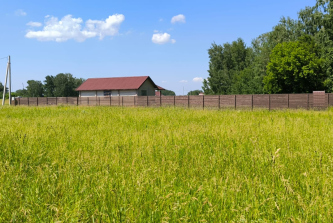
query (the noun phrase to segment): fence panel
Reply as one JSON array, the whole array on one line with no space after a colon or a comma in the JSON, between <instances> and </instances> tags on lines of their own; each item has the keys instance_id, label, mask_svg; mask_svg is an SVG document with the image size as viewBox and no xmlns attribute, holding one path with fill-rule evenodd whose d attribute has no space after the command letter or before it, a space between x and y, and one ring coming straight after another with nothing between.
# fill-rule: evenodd
<instances>
[{"instance_id":1,"label":"fence panel","mask_svg":"<svg viewBox=\"0 0 333 223\"><path fill-rule=\"evenodd\" d=\"M289 94L289 108L294 109L306 109L309 107L308 98L309 100L308 94Z\"/></svg>"},{"instance_id":2,"label":"fence panel","mask_svg":"<svg viewBox=\"0 0 333 223\"><path fill-rule=\"evenodd\" d=\"M203 96L189 96L189 100L190 108L200 108L202 109L204 105L203 98L204 100Z\"/></svg>"},{"instance_id":3,"label":"fence panel","mask_svg":"<svg viewBox=\"0 0 333 223\"><path fill-rule=\"evenodd\" d=\"M276 94L274 95L270 95L270 108L273 109L287 109L288 107L288 94Z\"/></svg>"},{"instance_id":4,"label":"fence panel","mask_svg":"<svg viewBox=\"0 0 333 223\"><path fill-rule=\"evenodd\" d=\"M267 95L253 95L253 106L254 108L269 109L269 99L270 101L269 97L271 96Z\"/></svg>"},{"instance_id":5,"label":"fence panel","mask_svg":"<svg viewBox=\"0 0 333 223\"><path fill-rule=\"evenodd\" d=\"M70 105L77 105L78 99L77 97L68 97L67 100L67 104Z\"/></svg>"},{"instance_id":6,"label":"fence panel","mask_svg":"<svg viewBox=\"0 0 333 223\"><path fill-rule=\"evenodd\" d=\"M221 95L220 98L220 107L223 108L235 108L235 95Z\"/></svg>"},{"instance_id":7,"label":"fence panel","mask_svg":"<svg viewBox=\"0 0 333 223\"><path fill-rule=\"evenodd\" d=\"M135 96L123 96L122 103L123 101L123 106L129 107L133 107L134 105L134 100Z\"/></svg>"},{"instance_id":8,"label":"fence panel","mask_svg":"<svg viewBox=\"0 0 333 223\"><path fill-rule=\"evenodd\" d=\"M158 96L148 96L148 106L150 106L155 107L160 106L160 97Z\"/></svg>"},{"instance_id":9,"label":"fence panel","mask_svg":"<svg viewBox=\"0 0 333 223\"><path fill-rule=\"evenodd\" d=\"M219 96L217 95L210 95L212 96L208 95L210 96L203 96L204 98L203 97L204 106L205 110L206 108L209 109L214 109L212 108L218 109L219 107Z\"/></svg>"},{"instance_id":10,"label":"fence panel","mask_svg":"<svg viewBox=\"0 0 333 223\"><path fill-rule=\"evenodd\" d=\"M136 105L139 106L145 106L145 108L148 104L148 97L146 96L137 96L137 100Z\"/></svg>"},{"instance_id":11,"label":"fence panel","mask_svg":"<svg viewBox=\"0 0 333 223\"><path fill-rule=\"evenodd\" d=\"M45 97L39 97L37 98L38 106L46 106L47 104L47 98Z\"/></svg>"},{"instance_id":12,"label":"fence panel","mask_svg":"<svg viewBox=\"0 0 333 223\"><path fill-rule=\"evenodd\" d=\"M174 106L175 104L175 96L162 96L161 98L162 106Z\"/></svg>"},{"instance_id":13,"label":"fence panel","mask_svg":"<svg viewBox=\"0 0 333 223\"><path fill-rule=\"evenodd\" d=\"M100 106L110 106L110 102L111 98L110 97L106 97L102 96L104 97L99 97L99 102L98 102Z\"/></svg>"},{"instance_id":14,"label":"fence panel","mask_svg":"<svg viewBox=\"0 0 333 223\"><path fill-rule=\"evenodd\" d=\"M188 107L188 97L186 96L176 96L175 101L175 106L180 107Z\"/></svg>"},{"instance_id":15,"label":"fence panel","mask_svg":"<svg viewBox=\"0 0 333 223\"><path fill-rule=\"evenodd\" d=\"M236 98L236 108L251 109L252 107L252 95L237 95Z\"/></svg>"},{"instance_id":16,"label":"fence panel","mask_svg":"<svg viewBox=\"0 0 333 223\"><path fill-rule=\"evenodd\" d=\"M29 103L28 101L29 105L30 106L37 106L37 97L29 97L28 99Z\"/></svg>"},{"instance_id":17,"label":"fence panel","mask_svg":"<svg viewBox=\"0 0 333 223\"><path fill-rule=\"evenodd\" d=\"M28 100L28 98L19 98L19 105L24 105L28 106L29 105Z\"/></svg>"}]
</instances>

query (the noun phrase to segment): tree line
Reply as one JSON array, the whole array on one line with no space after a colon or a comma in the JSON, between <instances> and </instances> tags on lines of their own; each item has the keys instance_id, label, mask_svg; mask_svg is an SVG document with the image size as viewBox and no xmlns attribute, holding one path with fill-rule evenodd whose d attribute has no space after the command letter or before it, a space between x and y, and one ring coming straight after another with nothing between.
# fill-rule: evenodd
<instances>
[{"instance_id":1,"label":"tree line","mask_svg":"<svg viewBox=\"0 0 333 223\"><path fill-rule=\"evenodd\" d=\"M36 80L28 80L26 89L20 89L12 93L13 97L21 96L22 97L75 97L80 94L74 90L81 85L85 80L82 78L75 78L72 74L68 73L60 73L55 76L50 75L46 76L43 82ZM0 90L1 96L4 87L0 81ZM8 91L8 89L5 90ZM8 93L7 96L8 99Z\"/></svg>"},{"instance_id":2,"label":"tree line","mask_svg":"<svg viewBox=\"0 0 333 223\"><path fill-rule=\"evenodd\" d=\"M209 57L209 77L204 80L202 88L205 94L252 94L275 93L310 93L315 90L323 90L333 93L333 4L330 0L317 0L315 6L311 7L307 7L298 13L298 19L295 20L283 17L278 24L274 27L272 31L261 35L252 41L251 46L247 47L243 40L240 38L235 41L221 45L214 43L208 51Z\"/></svg>"}]
</instances>

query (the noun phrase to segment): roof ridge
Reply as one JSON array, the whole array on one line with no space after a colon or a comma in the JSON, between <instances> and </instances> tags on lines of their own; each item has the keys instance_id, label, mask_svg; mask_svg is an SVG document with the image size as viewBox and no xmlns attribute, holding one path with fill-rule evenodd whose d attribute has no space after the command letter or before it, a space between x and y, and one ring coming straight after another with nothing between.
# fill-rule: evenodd
<instances>
[{"instance_id":1,"label":"roof ridge","mask_svg":"<svg viewBox=\"0 0 333 223\"><path fill-rule=\"evenodd\" d=\"M93 78L89 78L86 80L91 79L106 79L121 78L130 78L143 77L147 78L150 76L128 76L124 77L107 77Z\"/></svg>"}]
</instances>

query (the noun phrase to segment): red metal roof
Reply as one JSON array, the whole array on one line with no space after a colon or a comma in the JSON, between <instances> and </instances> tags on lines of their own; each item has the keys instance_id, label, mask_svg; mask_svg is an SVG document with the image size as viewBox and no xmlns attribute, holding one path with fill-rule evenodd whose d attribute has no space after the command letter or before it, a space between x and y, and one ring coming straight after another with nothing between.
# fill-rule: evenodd
<instances>
[{"instance_id":1,"label":"red metal roof","mask_svg":"<svg viewBox=\"0 0 333 223\"><path fill-rule=\"evenodd\" d=\"M107 90L130 90L139 89L144 82L148 79L151 81L155 88L159 87L153 82L149 76L136 76L134 77L123 77L101 78L90 78L86 80L83 84L76 89L76 91L80 91Z\"/></svg>"},{"instance_id":2,"label":"red metal roof","mask_svg":"<svg viewBox=\"0 0 333 223\"><path fill-rule=\"evenodd\" d=\"M157 90L167 90L165 89L164 88L157 85Z\"/></svg>"}]
</instances>

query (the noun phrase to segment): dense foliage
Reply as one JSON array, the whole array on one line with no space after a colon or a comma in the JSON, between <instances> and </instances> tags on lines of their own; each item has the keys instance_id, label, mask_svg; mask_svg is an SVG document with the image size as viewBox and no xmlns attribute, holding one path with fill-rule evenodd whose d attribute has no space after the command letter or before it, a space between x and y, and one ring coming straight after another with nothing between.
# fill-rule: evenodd
<instances>
[{"instance_id":1,"label":"dense foliage","mask_svg":"<svg viewBox=\"0 0 333 223\"><path fill-rule=\"evenodd\" d=\"M191 90L193 91L189 91L187 95L198 95L203 92L201 91L203 90Z\"/></svg>"},{"instance_id":2,"label":"dense foliage","mask_svg":"<svg viewBox=\"0 0 333 223\"><path fill-rule=\"evenodd\" d=\"M85 80L81 78L75 78L72 74L68 73L60 73L55 76L46 76L44 81L44 85L41 81L31 80L26 81L28 84L27 89L21 89L16 91L17 95L25 97L65 97L78 96L78 92L74 90L81 85Z\"/></svg>"},{"instance_id":3,"label":"dense foliage","mask_svg":"<svg viewBox=\"0 0 333 223\"><path fill-rule=\"evenodd\" d=\"M2 138L0 144L0 222L333 222L333 189L333 161L332 157L333 139L333 110L325 111L230 111L194 110L165 108L67 107L6 107L0 110L0 134Z\"/></svg>"},{"instance_id":4,"label":"dense foliage","mask_svg":"<svg viewBox=\"0 0 333 223\"><path fill-rule=\"evenodd\" d=\"M233 42L220 45L213 43L208 52L210 60L208 72L209 76L203 83L203 89L206 94L250 94L273 93L302 93L311 92L315 90L325 90L328 92L333 92L333 5L330 0L317 0L316 5L312 7L307 7L299 12L299 17L296 21L289 18L282 18L279 24L274 27L272 31L264 34L253 40L250 47L246 46L242 39Z\"/></svg>"},{"instance_id":5,"label":"dense foliage","mask_svg":"<svg viewBox=\"0 0 333 223\"><path fill-rule=\"evenodd\" d=\"M164 96L175 96L176 95L174 91L168 90L161 90L161 94Z\"/></svg>"}]
</instances>

